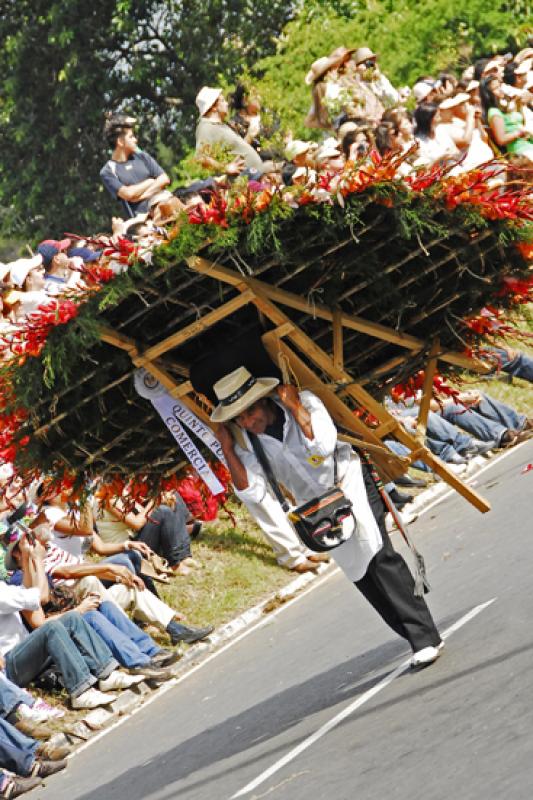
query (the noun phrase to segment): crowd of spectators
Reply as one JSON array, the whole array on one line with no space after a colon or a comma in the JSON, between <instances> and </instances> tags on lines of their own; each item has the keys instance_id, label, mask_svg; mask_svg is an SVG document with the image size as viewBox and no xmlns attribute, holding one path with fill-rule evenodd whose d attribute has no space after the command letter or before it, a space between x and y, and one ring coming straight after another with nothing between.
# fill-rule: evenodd
<instances>
[{"instance_id":1,"label":"crowd of spectators","mask_svg":"<svg viewBox=\"0 0 533 800\"><path fill-rule=\"evenodd\" d=\"M13 355L5 343L16 342L20 327L61 298L77 297L90 289L94 267L102 261L114 273L124 270L124 261L113 256L121 241L135 241L149 262L151 248L166 239L166 226L184 210L208 204L214 191L222 191L241 175L247 178L252 191L278 187L290 201L292 187L304 187L318 197L323 189L319 178L327 174L332 189L348 164L364 164L375 149L384 157L398 154L397 177L401 179L416 170L440 163L456 173L499 159L493 171L496 187L503 170L530 168L533 156L533 49L478 60L459 74L422 75L412 87L395 88L380 69L378 56L367 47L337 49L313 62L304 79L312 97L305 125L321 135L299 140L283 132L277 118L265 122L258 93L240 85L228 101L220 88L202 87L197 96L196 156L210 175L170 192L171 178L156 160L138 147L133 118L117 113L106 121L106 138L112 154L100 172L103 185L120 204L121 214L112 220L112 233L88 239L45 239L28 256L0 265L2 359ZM0 775L0 797L15 797L66 766L64 748L46 748L46 722L64 712L32 696L25 688L36 681L60 686L73 709L88 709L112 704L118 692L146 680L156 687L172 677L171 667L180 655L172 646L204 640L213 629L184 626L179 613L159 597L154 579L165 581L201 568L191 553L191 541L200 531L178 495L168 493L158 505L130 508L122 497L98 499L97 492L82 514L69 512L68 498L38 485L23 488L6 464L0 467L0 481L8 489L0 511L0 573L0 766L8 771ZM533 428L532 420L486 395L476 394L432 406L427 425L427 446L460 473L469 459L521 441ZM283 566L303 572L317 569L321 560L303 549L274 500L270 509L251 509ZM533 363L528 356L501 348L498 355L502 368L532 381ZM389 406L406 427L414 426L417 404ZM171 648L161 648L144 629L150 623L168 637ZM391 484L388 491L400 508L412 498ZM406 453L402 445L391 439L387 445L401 456ZM421 484L407 475L398 483L408 486Z\"/></svg>"}]
</instances>

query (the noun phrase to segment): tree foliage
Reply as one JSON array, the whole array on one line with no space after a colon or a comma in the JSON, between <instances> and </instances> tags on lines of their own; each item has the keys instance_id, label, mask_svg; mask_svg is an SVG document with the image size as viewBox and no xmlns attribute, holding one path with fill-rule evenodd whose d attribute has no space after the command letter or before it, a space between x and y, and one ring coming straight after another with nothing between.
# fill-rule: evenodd
<instances>
[{"instance_id":1,"label":"tree foliage","mask_svg":"<svg viewBox=\"0 0 533 800\"><path fill-rule=\"evenodd\" d=\"M192 138L196 113L193 100L199 88L222 77L233 80L244 65L251 65L275 47L274 39L289 18L294 4L285 0L90 0L2 0L0 18L0 201L5 219L30 233L56 234L68 229L97 230L108 217L112 206L99 183L98 172L108 155L102 135L105 111L122 109L139 116L141 144L155 149L161 141L175 162Z\"/></svg>"},{"instance_id":2,"label":"tree foliage","mask_svg":"<svg viewBox=\"0 0 533 800\"><path fill-rule=\"evenodd\" d=\"M306 0L298 16L287 25L279 41L276 53L263 59L255 68L263 95L269 104L276 107L295 135L309 137L310 131L303 127L303 120L311 102L310 89L304 84L304 77L313 60L328 53L341 44L350 47L370 46L379 54L381 67L395 85L413 84L419 76L437 73L442 70L457 71L481 56L509 50L517 52L531 34L531 0Z\"/></svg>"}]
</instances>

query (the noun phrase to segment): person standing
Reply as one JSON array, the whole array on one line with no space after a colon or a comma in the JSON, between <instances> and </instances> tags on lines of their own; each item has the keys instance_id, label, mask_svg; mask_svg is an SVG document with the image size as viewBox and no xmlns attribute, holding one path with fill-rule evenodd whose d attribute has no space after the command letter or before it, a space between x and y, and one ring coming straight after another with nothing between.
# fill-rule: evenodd
<instances>
[{"instance_id":1,"label":"person standing","mask_svg":"<svg viewBox=\"0 0 533 800\"><path fill-rule=\"evenodd\" d=\"M100 172L100 177L105 187L114 198L120 200L127 218L148 212L151 198L161 192L170 182L170 178L153 157L139 149L137 139L134 131L135 119L124 115L113 115L105 125L105 134L107 141L112 150L112 155Z\"/></svg>"},{"instance_id":2,"label":"person standing","mask_svg":"<svg viewBox=\"0 0 533 800\"><path fill-rule=\"evenodd\" d=\"M210 419L218 423L217 434L229 468L237 496L245 502L261 503L269 490L268 481L254 451L250 434L257 437L276 478L289 492L298 506L315 498L334 486L336 458L340 486L352 504L356 518L348 517L343 523L343 531L349 538L330 552L348 577L393 630L408 641L413 651L412 667L427 666L439 657L443 643L424 599L416 596L414 580L404 560L392 547L385 528L385 506L370 471L349 445L339 442L333 421L319 398L308 391L299 392L294 386L280 385L277 378L254 378L246 368L240 367L215 383L213 388L219 402ZM237 443L227 423L231 420L240 429Z\"/></svg>"}]
</instances>

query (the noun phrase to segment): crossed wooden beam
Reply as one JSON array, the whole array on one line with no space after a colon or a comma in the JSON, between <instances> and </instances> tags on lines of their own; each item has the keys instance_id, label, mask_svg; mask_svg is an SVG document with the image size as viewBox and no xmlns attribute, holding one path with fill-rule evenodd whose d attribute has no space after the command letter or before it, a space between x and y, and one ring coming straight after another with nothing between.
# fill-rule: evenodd
<instances>
[{"instance_id":1,"label":"crossed wooden beam","mask_svg":"<svg viewBox=\"0 0 533 800\"><path fill-rule=\"evenodd\" d=\"M133 339L108 328L101 328L100 339L126 351L135 366L143 367L156 377L173 397L178 397L205 421L209 421L205 408L197 401L185 367L172 363L173 370L183 374L184 381L176 380L162 357L171 350L200 334L248 303L255 305L275 326L262 337L265 347L276 364L283 358L301 385L311 389L319 396L334 419L348 433L340 435L344 440L368 449L384 477L394 479L416 460L421 460L480 511L487 512L491 505L456 475L424 445L434 375L438 361L484 373L489 367L481 361L456 352L442 350L437 339L432 342L425 367L425 378L416 428L413 432L407 431L393 415L364 388L369 376L357 381L344 369L343 336L345 328L400 346L407 351L406 355L396 357L371 374L385 373L389 368L405 361L414 353L423 353L428 345L418 338L371 321L317 304L310 305L305 298L226 268L195 255L187 260L189 267L197 272L232 286L239 292L235 297L143 351ZM332 322L332 353L328 353L317 345L279 306L284 306ZM343 400L343 396L349 397L378 420L378 426L373 428L364 423ZM383 439L392 436L408 448L410 454L404 458L395 455L383 444ZM306 362L312 362L331 383L326 383Z\"/></svg>"}]
</instances>

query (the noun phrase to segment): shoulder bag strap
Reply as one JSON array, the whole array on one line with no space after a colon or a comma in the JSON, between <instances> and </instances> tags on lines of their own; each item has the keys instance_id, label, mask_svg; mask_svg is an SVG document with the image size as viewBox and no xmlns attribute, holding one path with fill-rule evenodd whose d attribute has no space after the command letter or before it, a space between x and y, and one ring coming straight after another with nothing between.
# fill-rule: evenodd
<instances>
[{"instance_id":1,"label":"shoulder bag strap","mask_svg":"<svg viewBox=\"0 0 533 800\"><path fill-rule=\"evenodd\" d=\"M279 502L284 512L289 511L289 505L281 490L280 486L276 480L269 462L263 447L258 437L254 434L249 432L248 435L252 445L255 454L262 468L268 483L276 498Z\"/></svg>"}]
</instances>

